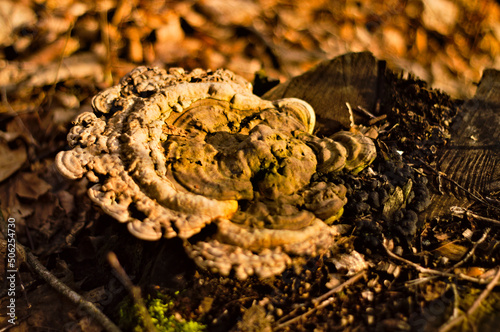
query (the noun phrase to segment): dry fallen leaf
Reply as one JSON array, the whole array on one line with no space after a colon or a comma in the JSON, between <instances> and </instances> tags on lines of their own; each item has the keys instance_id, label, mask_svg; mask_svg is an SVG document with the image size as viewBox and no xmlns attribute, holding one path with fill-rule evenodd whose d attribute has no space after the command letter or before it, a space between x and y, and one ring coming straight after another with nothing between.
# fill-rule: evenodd
<instances>
[{"instance_id":1,"label":"dry fallen leaf","mask_svg":"<svg viewBox=\"0 0 500 332\"><path fill-rule=\"evenodd\" d=\"M38 87L53 84L70 79L92 77L97 82L101 82L103 78L103 71L101 63L97 56L91 53L81 53L79 54L70 56L70 57L63 59L60 64L59 61L50 63L43 66L29 79L22 83L29 87Z\"/></svg>"},{"instance_id":2,"label":"dry fallen leaf","mask_svg":"<svg viewBox=\"0 0 500 332\"><path fill-rule=\"evenodd\" d=\"M0 29L0 45L3 46L12 43L15 38L15 34L13 32L17 29L25 25L33 24L36 20L36 16L32 9L20 3L8 1L0 1L0 25L3 29Z\"/></svg>"},{"instance_id":3,"label":"dry fallen leaf","mask_svg":"<svg viewBox=\"0 0 500 332\"><path fill-rule=\"evenodd\" d=\"M438 247L435 251L439 253L442 256L446 257L451 260L453 261L457 261L461 259L467 252L468 248L459 244L452 242L442 244L439 248Z\"/></svg>"},{"instance_id":4,"label":"dry fallen leaf","mask_svg":"<svg viewBox=\"0 0 500 332\"><path fill-rule=\"evenodd\" d=\"M52 187L48 183L41 179L34 173L24 173L19 176L17 184L17 195L24 198L37 200L41 195L46 193Z\"/></svg>"},{"instance_id":5,"label":"dry fallen leaf","mask_svg":"<svg viewBox=\"0 0 500 332\"><path fill-rule=\"evenodd\" d=\"M424 24L428 29L436 31L444 35L447 35L451 33L455 25L457 24L459 15L459 10L457 5L451 1L445 0L433 1L424 1L424 10L422 18Z\"/></svg>"},{"instance_id":6,"label":"dry fallen leaf","mask_svg":"<svg viewBox=\"0 0 500 332\"><path fill-rule=\"evenodd\" d=\"M26 148L22 145L16 149L11 149L6 142L0 140L0 154L3 158L0 158L0 182L6 179L18 170L19 170L26 160L27 158Z\"/></svg>"}]
</instances>

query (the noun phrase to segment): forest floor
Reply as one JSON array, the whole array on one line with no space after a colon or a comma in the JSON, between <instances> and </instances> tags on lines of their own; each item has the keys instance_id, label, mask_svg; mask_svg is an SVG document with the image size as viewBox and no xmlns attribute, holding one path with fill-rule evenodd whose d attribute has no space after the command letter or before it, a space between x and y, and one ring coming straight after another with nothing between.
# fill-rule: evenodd
<instances>
[{"instance_id":1,"label":"forest floor","mask_svg":"<svg viewBox=\"0 0 500 332\"><path fill-rule=\"evenodd\" d=\"M134 1L21 0L0 2L0 206L3 217L0 238L8 241L9 220L15 220L16 241L30 250L52 274L100 308L113 321L126 331L138 323L130 297L108 261L106 253L113 250L135 284L141 285L144 297L151 310L178 329L271 331L276 330L445 330L450 322L474 306L497 268L499 240L483 230L473 228L467 218L448 215L445 226L437 221L428 227L419 240L426 254L413 256L421 265L414 266L383 251L386 246L411 250L414 243L382 242L360 233L346 240L346 246L358 249L360 240L373 241L373 248L365 248L363 255L372 255L370 269L352 276L340 275L331 262L320 257L306 262L303 269L290 269L280 278L241 281L215 276L197 269L184 253L179 242L172 240L156 243L145 243L134 238L120 225L92 206L86 194L87 182L64 180L54 168L55 154L67 148L66 136L75 116L91 109L91 99L96 93L117 83L122 76L138 65L193 68L228 68L252 82L257 73L273 82L283 82L312 68L320 62L348 52L370 51L395 71L413 72L430 86L440 89L452 98L433 90L428 97L452 110L458 109L462 99L471 98L484 68L500 68L500 6L498 1L486 0L474 1L280 1L276 0ZM18 331L38 330L99 331L102 327L82 309L65 300L37 276L26 257L18 256L16 280L16 327L8 323L9 286L0 291L0 328ZM423 81L402 80L396 75L391 78L393 86L425 88ZM463 278L452 284L448 268L454 266ZM464 319L464 328L485 317ZM408 114L393 114L392 122L408 118ZM0 252L7 258L8 247L2 239ZM438 115L448 126L452 113ZM491 310L498 310L499 301L487 302ZM499 321L498 315L491 315L488 327ZM8 269L2 263L0 275L8 275ZM385 97L404 98L392 91Z\"/></svg>"}]
</instances>

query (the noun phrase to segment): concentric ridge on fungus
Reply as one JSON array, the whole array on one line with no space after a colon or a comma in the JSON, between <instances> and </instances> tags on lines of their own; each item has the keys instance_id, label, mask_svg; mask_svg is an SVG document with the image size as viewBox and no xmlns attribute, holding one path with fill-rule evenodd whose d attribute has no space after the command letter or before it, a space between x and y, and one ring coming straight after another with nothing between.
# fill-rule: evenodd
<instances>
[{"instance_id":1,"label":"concentric ridge on fungus","mask_svg":"<svg viewBox=\"0 0 500 332\"><path fill-rule=\"evenodd\" d=\"M138 238L148 240L176 237L184 239L186 250L199 266L226 275L233 271L240 280L252 274L265 277L281 273L294 257L325 252L332 246L339 232L331 223L341 216L346 199L344 185L310 181L316 172L324 174L342 171L359 172L373 161L376 154L373 142L362 135L343 131L325 139L314 136L315 115L312 107L302 100L290 98L273 101L264 100L252 94L250 83L227 70L207 71L197 69L189 73L176 67L167 71L157 68L138 67L123 78L119 85L110 88L95 96L92 103L95 112L80 113L68 135L71 150L60 152L56 158L56 165L61 174L71 179L86 177L95 184L88 189L89 196L103 211L119 221L127 223L129 231ZM211 223L216 224L216 233L192 244L188 239ZM140 211L145 217L139 220L131 211Z\"/></svg>"}]
</instances>

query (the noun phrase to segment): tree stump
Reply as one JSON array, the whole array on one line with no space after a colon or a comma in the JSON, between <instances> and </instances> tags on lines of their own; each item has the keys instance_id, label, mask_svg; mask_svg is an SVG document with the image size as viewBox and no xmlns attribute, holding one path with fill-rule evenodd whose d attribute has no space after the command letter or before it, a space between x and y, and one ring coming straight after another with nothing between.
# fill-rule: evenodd
<instances>
[{"instance_id":1,"label":"tree stump","mask_svg":"<svg viewBox=\"0 0 500 332\"><path fill-rule=\"evenodd\" d=\"M437 151L436 170L441 172L443 185L440 192L433 192L431 205L420 217L427 219L450 213L451 206L469 206L471 201L477 201L500 191L500 71L489 69L484 72L474 97L463 104L450 130L451 138L447 145ZM331 60L323 62L313 69L305 73L277 86L262 97L269 99L293 97L302 99L311 104L316 111L319 134L327 136L341 128L350 128L349 112L346 103L350 104L354 108L359 106L378 116L381 112L379 107L384 89L385 62L376 59L368 52L362 53L350 53ZM358 114L354 112L354 123L361 124L368 122Z\"/></svg>"}]
</instances>

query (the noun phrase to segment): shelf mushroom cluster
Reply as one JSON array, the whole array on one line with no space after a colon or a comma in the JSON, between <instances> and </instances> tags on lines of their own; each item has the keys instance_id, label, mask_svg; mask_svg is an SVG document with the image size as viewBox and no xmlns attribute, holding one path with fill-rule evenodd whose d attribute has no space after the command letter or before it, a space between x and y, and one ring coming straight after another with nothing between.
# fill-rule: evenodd
<instances>
[{"instance_id":1,"label":"shelf mushroom cluster","mask_svg":"<svg viewBox=\"0 0 500 332\"><path fill-rule=\"evenodd\" d=\"M252 85L228 70L206 71L199 69L187 72L179 68L166 69L139 67L122 78L119 85L111 87L93 98L93 112L80 113L68 135L70 150L60 152L56 158L57 169L67 178L76 179L86 176L93 184L88 191L90 198L106 213L120 222L127 223L128 230L136 237L146 240L177 237L183 239L187 253L201 267L227 276L232 270L238 278L244 279L250 275L267 277L281 273L295 257L316 255L328 251L340 234L338 227L332 224L341 215L346 201L346 188L340 184L315 180L331 173L359 172L374 160L376 152L373 142L365 136L345 131L323 138L314 136L315 114L310 105L300 99L290 98L272 101L264 100L252 94ZM193 235L198 234L210 224L216 229L192 240Z\"/></svg>"}]
</instances>

